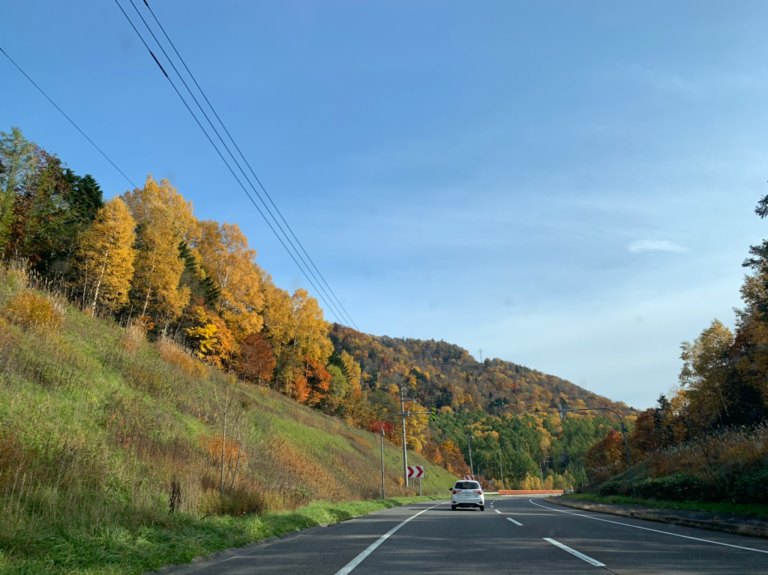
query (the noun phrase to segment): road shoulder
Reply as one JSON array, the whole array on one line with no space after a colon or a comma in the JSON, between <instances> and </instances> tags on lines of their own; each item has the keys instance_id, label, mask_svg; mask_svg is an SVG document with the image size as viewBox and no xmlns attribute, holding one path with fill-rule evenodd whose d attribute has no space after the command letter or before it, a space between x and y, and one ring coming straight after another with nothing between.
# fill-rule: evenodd
<instances>
[{"instance_id":1,"label":"road shoulder","mask_svg":"<svg viewBox=\"0 0 768 575\"><path fill-rule=\"evenodd\" d=\"M597 503L559 497L549 497L544 500L550 503L581 510L614 515L657 522L704 529L741 535L768 538L768 521L753 517L674 509L660 509L636 505L626 505Z\"/></svg>"}]
</instances>

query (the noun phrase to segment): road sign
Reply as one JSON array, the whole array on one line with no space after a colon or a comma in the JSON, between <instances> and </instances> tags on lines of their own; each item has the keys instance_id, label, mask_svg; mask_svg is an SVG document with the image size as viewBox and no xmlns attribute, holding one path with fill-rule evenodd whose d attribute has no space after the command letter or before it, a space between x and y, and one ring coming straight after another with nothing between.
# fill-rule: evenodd
<instances>
[{"instance_id":1,"label":"road sign","mask_svg":"<svg viewBox=\"0 0 768 575\"><path fill-rule=\"evenodd\" d=\"M408 478L424 478L424 466L407 466L407 474Z\"/></svg>"},{"instance_id":2,"label":"road sign","mask_svg":"<svg viewBox=\"0 0 768 575\"><path fill-rule=\"evenodd\" d=\"M465 475L464 478L464 480L473 480L475 479L473 475Z\"/></svg>"}]
</instances>

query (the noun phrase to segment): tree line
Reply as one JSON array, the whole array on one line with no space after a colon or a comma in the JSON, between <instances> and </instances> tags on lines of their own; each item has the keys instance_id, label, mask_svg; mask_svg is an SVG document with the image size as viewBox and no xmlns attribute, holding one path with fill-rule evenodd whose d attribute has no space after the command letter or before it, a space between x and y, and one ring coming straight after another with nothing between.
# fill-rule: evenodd
<instances>
[{"instance_id":1,"label":"tree line","mask_svg":"<svg viewBox=\"0 0 768 575\"><path fill-rule=\"evenodd\" d=\"M125 324L138 325L151 337L176 339L202 361L237 375L246 381L269 386L303 403L361 424L367 415L365 398L361 392L359 366L347 353L335 354L329 335L330 328L316 299L300 288L291 293L275 285L270 275L256 263L256 253L237 224L198 219L191 204L166 180L157 181L150 175L143 186L105 200L101 188L92 175L77 176L61 159L26 139L17 127L9 133L0 132L0 253L5 261L23 261L33 272L59 286L71 301L92 315L111 316Z\"/></svg>"},{"instance_id":2,"label":"tree line","mask_svg":"<svg viewBox=\"0 0 768 575\"><path fill-rule=\"evenodd\" d=\"M668 394L661 395L653 407L638 413L629 441L632 458L637 462L651 461L652 476L663 475L659 461L682 450L699 453L702 465L711 472L715 467L728 466L743 476L754 471L741 454L753 440L744 438L742 446L716 461L710 461L711 453L720 442L733 441L732 436L751 437L752 430L759 435L768 416L768 239L758 245L752 245L742 265L747 270L740 290L743 307L735 310L735 329L731 329L715 318L694 340L681 343L682 365L677 386ZM612 431L592 446L587 456L587 466L594 480L600 482L626 469L623 440L616 431ZM755 212L761 218L768 216L768 194L758 202ZM724 485L729 478L717 476L717 481Z\"/></svg>"}]
</instances>

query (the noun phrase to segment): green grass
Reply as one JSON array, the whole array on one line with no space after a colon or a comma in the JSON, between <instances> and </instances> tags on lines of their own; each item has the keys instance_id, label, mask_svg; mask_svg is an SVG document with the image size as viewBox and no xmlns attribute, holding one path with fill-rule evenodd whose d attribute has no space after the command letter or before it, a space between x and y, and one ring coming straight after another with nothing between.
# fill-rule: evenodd
<instances>
[{"instance_id":1,"label":"green grass","mask_svg":"<svg viewBox=\"0 0 768 575\"><path fill-rule=\"evenodd\" d=\"M721 514L732 514L759 517L768 517L768 505L754 504L710 503L688 501L680 502L637 498L615 495L605 496L586 494L566 494L563 498L597 503L631 505L640 505L660 509L673 509L699 511Z\"/></svg>"},{"instance_id":2,"label":"green grass","mask_svg":"<svg viewBox=\"0 0 768 575\"><path fill-rule=\"evenodd\" d=\"M163 360L162 345L133 337L111 320L93 319L70 306L59 333L41 333L0 322L0 573L47 573L108 574L137 573L312 525L333 523L363 513L410 501L417 489L404 490L397 481L402 473L401 451L389 442L385 444L387 495L398 499L375 501L381 488L379 436L354 427L267 389L245 384L238 389L237 419L230 419L229 436L236 433L247 457L238 470L233 495L221 498L218 491L219 459L210 455L208 441L222 429L215 393L222 393L223 374L210 370L191 373L180 360ZM423 493L444 498L456 477L410 452L409 463L427 466ZM0 310L16 289L0 268ZM168 511L173 484L180 486L181 500L175 514Z\"/></svg>"},{"instance_id":3,"label":"green grass","mask_svg":"<svg viewBox=\"0 0 768 575\"><path fill-rule=\"evenodd\" d=\"M28 575L40 573L79 575L137 575L170 564L187 563L196 557L205 556L224 549L241 546L267 538L320 525L330 525L387 508L442 498L437 496L424 496L340 503L317 501L296 510L247 516L242 518L224 516L196 519L189 516L168 515L149 525L137 525L133 530L123 527L61 533L36 542L34 555L10 561L0 552L0 572L4 575Z\"/></svg>"}]
</instances>

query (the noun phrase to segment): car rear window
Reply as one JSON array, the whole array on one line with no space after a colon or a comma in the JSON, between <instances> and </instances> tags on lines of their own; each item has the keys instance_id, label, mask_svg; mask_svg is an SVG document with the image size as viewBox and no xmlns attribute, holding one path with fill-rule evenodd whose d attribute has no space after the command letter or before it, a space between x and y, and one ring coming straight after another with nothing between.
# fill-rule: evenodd
<instances>
[{"instance_id":1,"label":"car rear window","mask_svg":"<svg viewBox=\"0 0 768 575\"><path fill-rule=\"evenodd\" d=\"M461 481L456 483L454 489L471 490L480 489L480 485L476 482L466 481Z\"/></svg>"}]
</instances>

